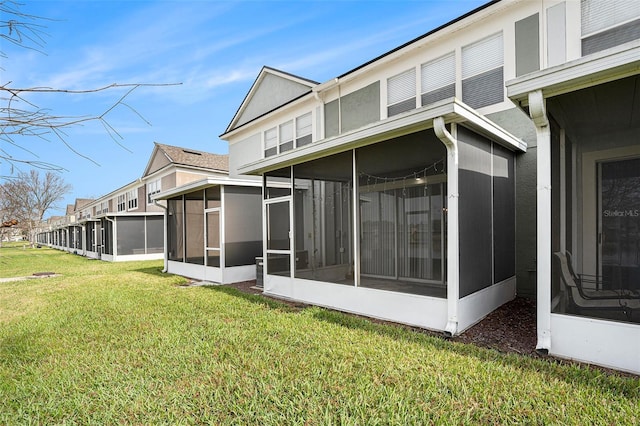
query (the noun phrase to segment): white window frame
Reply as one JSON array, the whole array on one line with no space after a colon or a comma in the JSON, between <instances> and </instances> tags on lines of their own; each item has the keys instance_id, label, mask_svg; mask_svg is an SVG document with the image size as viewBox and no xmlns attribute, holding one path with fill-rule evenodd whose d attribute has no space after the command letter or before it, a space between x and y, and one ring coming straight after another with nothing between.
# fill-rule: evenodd
<instances>
[{"instance_id":1,"label":"white window frame","mask_svg":"<svg viewBox=\"0 0 640 426\"><path fill-rule=\"evenodd\" d=\"M121 194L117 196L117 211L119 212L126 211L127 203L126 198L126 194Z\"/></svg>"},{"instance_id":2,"label":"white window frame","mask_svg":"<svg viewBox=\"0 0 640 426\"><path fill-rule=\"evenodd\" d=\"M138 189L136 188L131 190L127 191L127 210L134 210L138 208Z\"/></svg>"},{"instance_id":3,"label":"white window frame","mask_svg":"<svg viewBox=\"0 0 640 426\"><path fill-rule=\"evenodd\" d=\"M640 18L640 2L634 1L613 1L591 0L583 0L580 2L581 10L581 40L634 21Z\"/></svg>"},{"instance_id":4,"label":"white window frame","mask_svg":"<svg viewBox=\"0 0 640 426\"><path fill-rule=\"evenodd\" d=\"M415 100L417 92L416 81L416 68L414 67L388 78L387 81L387 108L406 101L412 98Z\"/></svg>"},{"instance_id":5,"label":"white window frame","mask_svg":"<svg viewBox=\"0 0 640 426\"><path fill-rule=\"evenodd\" d=\"M153 181L152 181L147 184L147 191L148 203L152 202L151 196L155 194L160 193L162 189L161 183L161 179L157 179Z\"/></svg>"},{"instance_id":6,"label":"white window frame","mask_svg":"<svg viewBox=\"0 0 640 426\"><path fill-rule=\"evenodd\" d=\"M264 158L278 154L278 126L276 126L263 131L263 146L264 144L263 154ZM271 155L267 155L267 151L276 147L275 153Z\"/></svg>"},{"instance_id":7,"label":"white window frame","mask_svg":"<svg viewBox=\"0 0 640 426\"><path fill-rule=\"evenodd\" d=\"M310 135L312 136L311 142L313 142L313 123L312 113L308 112L299 116L295 118L295 124L294 128L295 134L295 147L298 147L298 141L303 137ZM308 120L308 124L299 124L304 120Z\"/></svg>"},{"instance_id":8,"label":"white window frame","mask_svg":"<svg viewBox=\"0 0 640 426\"><path fill-rule=\"evenodd\" d=\"M420 94L422 95L426 93L433 92L453 84L455 87L456 81L456 61L455 50L449 53L422 64L420 68Z\"/></svg>"},{"instance_id":9,"label":"white window frame","mask_svg":"<svg viewBox=\"0 0 640 426\"><path fill-rule=\"evenodd\" d=\"M291 143L292 148L286 151L293 149L295 147L294 144L295 134L294 136L295 129L294 124L294 120L289 120L278 125L278 153L285 152L282 148L283 144Z\"/></svg>"}]
</instances>

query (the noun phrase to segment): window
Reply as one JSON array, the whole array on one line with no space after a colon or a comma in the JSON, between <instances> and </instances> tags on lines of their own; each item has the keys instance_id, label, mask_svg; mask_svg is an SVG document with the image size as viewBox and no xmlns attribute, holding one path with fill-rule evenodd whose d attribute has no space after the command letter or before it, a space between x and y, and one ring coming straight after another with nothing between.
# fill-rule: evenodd
<instances>
[{"instance_id":1,"label":"window","mask_svg":"<svg viewBox=\"0 0 640 426\"><path fill-rule=\"evenodd\" d=\"M416 74L415 67L387 80L387 98L388 116L392 116L412 109L416 108L416 103L415 99L416 91Z\"/></svg>"},{"instance_id":2,"label":"window","mask_svg":"<svg viewBox=\"0 0 640 426\"><path fill-rule=\"evenodd\" d=\"M310 112L294 118L296 120L290 120L283 123L276 127L269 129L264 132L264 158L294 149L308 144L312 142L312 113Z\"/></svg>"},{"instance_id":3,"label":"window","mask_svg":"<svg viewBox=\"0 0 640 426\"><path fill-rule=\"evenodd\" d=\"M502 31L477 42L462 48L462 100L473 108L479 108L504 101L504 90L503 67L504 60Z\"/></svg>"},{"instance_id":4,"label":"window","mask_svg":"<svg viewBox=\"0 0 640 426\"><path fill-rule=\"evenodd\" d=\"M604 1L600 0L581 0L582 55L593 53L640 38L640 2L633 0Z\"/></svg>"},{"instance_id":5,"label":"window","mask_svg":"<svg viewBox=\"0 0 640 426\"><path fill-rule=\"evenodd\" d=\"M455 56L452 51L451 53L422 65L421 70L421 105L425 106L444 99L450 98L455 96L455 83L456 77Z\"/></svg>"},{"instance_id":6,"label":"window","mask_svg":"<svg viewBox=\"0 0 640 426\"><path fill-rule=\"evenodd\" d=\"M280 153L288 151L293 149L293 121L291 120L284 123L279 126L279 151Z\"/></svg>"},{"instance_id":7,"label":"window","mask_svg":"<svg viewBox=\"0 0 640 426\"><path fill-rule=\"evenodd\" d=\"M108 203L109 205L108 201L103 201L100 203L100 207L98 212L96 213L100 214L109 212Z\"/></svg>"},{"instance_id":8,"label":"window","mask_svg":"<svg viewBox=\"0 0 640 426\"><path fill-rule=\"evenodd\" d=\"M275 127L264 132L264 146L265 144L264 156L267 157L272 156L277 154L277 128Z\"/></svg>"},{"instance_id":9,"label":"window","mask_svg":"<svg viewBox=\"0 0 640 426\"><path fill-rule=\"evenodd\" d=\"M118 212L125 211L126 209L126 195L124 194L120 194L122 195L118 195L117 200L117 210Z\"/></svg>"},{"instance_id":10,"label":"window","mask_svg":"<svg viewBox=\"0 0 640 426\"><path fill-rule=\"evenodd\" d=\"M137 209L138 207L138 193L137 189L134 189L127 192L127 208L128 210Z\"/></svg>"},{"instance_id":11,"label":"window","mask_svg":"<svg viewBox=\"0 0 640 426\"><path fill-rule=\"evenodd\" d=\"M148 183L147 188L148 199L148 203L152 203L152 195L156 194L160 192L161 192L161 180L159 179Z\"/></svg>"},{"instance_id":12,"label":"window","mask_svg":"<svg viewBox=\"0 0 640 426\"><path fill-rule=\"evenodd\" d=\"M308 144L312 142L312 116L311 112L303 115L296 118L296 147L300 147Z\"/></svg>"}]
</instances>

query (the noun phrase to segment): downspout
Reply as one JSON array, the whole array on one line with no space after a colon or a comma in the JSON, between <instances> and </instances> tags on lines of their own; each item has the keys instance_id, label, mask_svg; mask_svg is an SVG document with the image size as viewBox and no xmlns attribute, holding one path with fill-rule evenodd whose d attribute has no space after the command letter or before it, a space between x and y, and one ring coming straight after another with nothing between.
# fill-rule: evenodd
<instances>
[{"instance_id":1,"label":"downspout","mask_svg":"<svg viewBox=\"0 0 640 426\"><path fill-rule=\"evenodd\" d=\"M163 237L164 255L164 268L161 273L168 273L168 258L167 235L168 211L168 207L161 204L155 199L153 199L153 204L158 207L162 208L164 211Z\"/></svg>"},{"instance_id":2,"label":"downspout","mask_svg":"<svg viewBox=\"0 0 640 426\"><path fill-rule=\"evenodd\" d=\"M458 333L459 280L459 230L458 201L459 197L458 178L458 142L450 132L446 129L443 117L436 117L433 122L433 128L436 135L447 148L447 270L447 309L448 315L445 333L452 336ZM455 134L455 124L452 124L452 129Z\"/></svg>"},{"instance_id":3,"label":"downspout","mask_svg":"<svg viewBox=\"0 0 640 426\"><path fill-rule=\"evenodd\" d=\"M528 94L529 104L529 114L536 128L537 144L537 281L537 343L536 350L541 353L547 353L551 346L551 331L550 327L551 313L551 252L552 248L551 237L551 144L550 128L546 110L545 100L541 91L537 90Z\"/></svg>"}]
</instances>

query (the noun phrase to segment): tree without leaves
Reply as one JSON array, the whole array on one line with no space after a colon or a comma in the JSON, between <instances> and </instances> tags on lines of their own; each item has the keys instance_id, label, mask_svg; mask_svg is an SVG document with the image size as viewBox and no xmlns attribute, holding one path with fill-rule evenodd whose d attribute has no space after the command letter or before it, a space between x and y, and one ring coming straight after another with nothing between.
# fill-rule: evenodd
<instances>
[{"instance_id":1,"label":"tree without leaves","mask_svg":"<svg viewBox=\"0 0 640 426\"><path fill-rule=\"evenodd\" d=\"M13 218L19 222L19 226L28 234L31 245L35 243L37 230L40 225L47 210L56 207L56 203L62 200L65 195L71 191L71 185L67 184L59 174L49 171L41 175L40 171L32 170L28 173L19 172L15 178L8 180L0 186L0 196L3 200L3 207Z\"/></svg>"},{"instance_id":2,"label":"tree without leaves","mask_svg":"<svg viewBox=\"0 0 640 426\"><path fill-rule=\"evenodd\" d=\"M114 127L109 124L107 117L115 108L122 107L129 109L146 123L150 125L126 100L137 88L152 86L169 86L174 84L113 83L96 88L81 90L68 90L60 88L42 87L29 87L23 88L13 87L13 82L0 82L0 143L5 143L23 152L25 156L39 158L32 141L43 140L58 140L74 153L97 164L94 160L85 156L73 148L67 141L67 130L73 127L92 122L100 123L111 138L119 145L124 148L121 142L123 138ZM24 13L19 9L23 4L10 0L0 0L0 39L23 48L42 52L45 45L46 27L40 23L48 19ZM43 107L28 99L34 95L62 94L67 95L85 95L118 89L121 96L101 113L96 115L76 116L57 115L49 109ZM14 168L21 164L42 169L62 171L61 167L47 162L13 155L0 144L0 164L5 163L9 165L13 175ZM7 58L5 51L0 51L0 57Z\"/></svg>"}]
</instances>

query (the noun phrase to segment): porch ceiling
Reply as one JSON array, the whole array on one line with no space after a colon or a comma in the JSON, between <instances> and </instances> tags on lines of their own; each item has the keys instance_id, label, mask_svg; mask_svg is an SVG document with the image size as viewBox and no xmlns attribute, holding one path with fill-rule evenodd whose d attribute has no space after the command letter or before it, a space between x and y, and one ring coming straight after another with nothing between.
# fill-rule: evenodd
<instances>
[{"instance_id":1,"label":"porch ceiling","mask_svg":"<svg viewBox=\"0 0 640 426\"><path fill-rule=\"evenodd\" d=\"M564 127L571 130L571 135L577 138L598 133L613 134L620 129L636 129L640 131L640 74L634 76L553 97L547 100L547 108L553 116L563 121Z\"/></svg>"}]
</instances>

